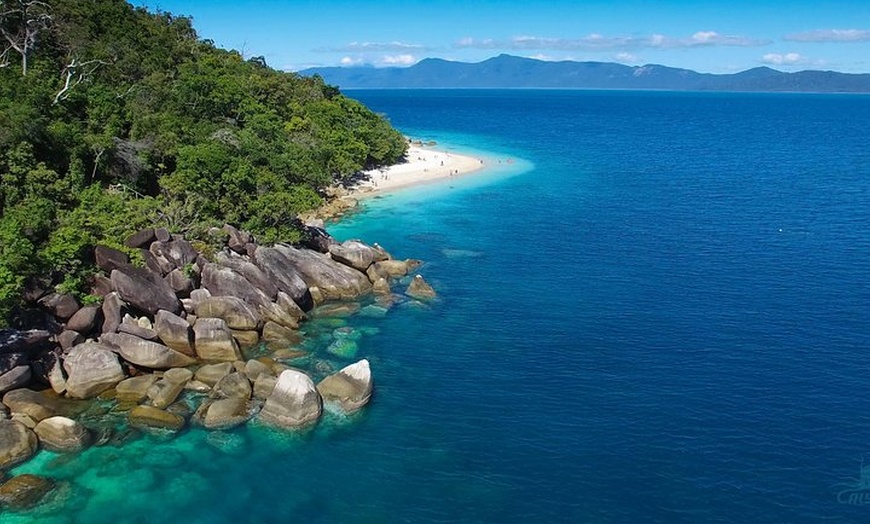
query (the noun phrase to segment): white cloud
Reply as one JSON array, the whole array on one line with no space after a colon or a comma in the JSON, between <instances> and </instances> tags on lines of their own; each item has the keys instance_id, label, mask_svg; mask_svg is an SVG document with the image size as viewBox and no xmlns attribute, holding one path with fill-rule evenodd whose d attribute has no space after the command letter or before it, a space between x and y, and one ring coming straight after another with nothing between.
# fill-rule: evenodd
<instances>
[{"instance_id":1,"label":"white cloud","mask_svg":"<svg viewBox=\"0 0 870 524\"><path fill-rule=\"evenodd\" d=\"M699 31L687 38L675 38L657 34L646 36L610 36L594 33L578 38L557 38L522 35L507 40L477 39L470 37L464 37L453 44L455 48L522 50L625 50L648 48L688 48L710 46L720 46L743 47L762 46L770 44L770 40L734 35L723 35L714 31Z\"/></svg>"},{"instance_id":2,"label":"white cloud","mask_svg":"<svg viewBox=\"0 0 870 524\"><path fill-rule=\"evenodd\" d=\"M846 29L848 30L836 29L827 29L823 30L815 30L792 34L784 36L784 40L800 42L866 42L870 41L870 30Z\"/></svg>"},{"instance_id":3,"label":"white cloud","mask_svg":"<svg viewBox=\"0 0 870 524\"><path fill-rule=\"evenodd\" d=\"M424 45L397 41L390 42L352 42L343 46L333 47L323 47L314 49L315 52L344 52L357 53L380 52L407 52L414 51L418 52L432 50Z\"/></svg>"},{"instance_id":4,"label":"white cloud","mask_svg":"<svg viewBox=\"0 0 870 524\"><path fill-rule=\"evenodd\" d=\"M354 66L363 65L364 62L363 59L358 57L345 56L340 59L340 64L343 66Z\"/></svg>"},{"instance_id":5,"label":"white cloud","mask_svg":"<svg viewBox=\"0 0 870 524\"><path fill-rule=\"evenodd\" d=\"M638 61L638 57L632 53L626 52L622 52L617 54L614 58L619 62L626 63L634 63Z\"/></svg>"},{"instance_id":6,"label":"white cloud","mask_svg":"<svg viewBox=\"0 0 870 524\"><path fill-rule=\"evenodd\" d=\"M805 58L798 53L790 52L785 54L777 53L768 53L762 56L762 62L773 65L796 65L805 62Z\"/></svg>"},{"instance_id":7,"label":"white cloud","mask_svg":"<svg viewBox=\"0 0 870 524\"><path fill-rule=\"evenodd\" d=\"M384 65L411 65L416 63L417 59L413 55L407 54L402 54L398 55L386 55L381 58L380 63Z\"/></svg>"}]
</instances>

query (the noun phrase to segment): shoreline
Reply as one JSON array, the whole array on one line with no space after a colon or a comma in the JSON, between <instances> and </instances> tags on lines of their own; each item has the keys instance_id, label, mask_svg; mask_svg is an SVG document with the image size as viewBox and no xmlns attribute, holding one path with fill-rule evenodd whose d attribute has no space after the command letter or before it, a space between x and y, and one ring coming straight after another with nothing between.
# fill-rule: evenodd
<instances>
[{"instance_id":1,"label":"shoreline","mask_svg":"<svg viewBox=\"0 0 870 524\"><path fill-rule=\"evenodd\" d=\"M357 198L365 198L382 195L398 190L465 176L481 171L490 166L485 159L439 149L436 145L429 146L409 139L409 146L405 162L382 168L362 172L367 178L351 188L350 195Z\"/></svg>"},{"instance_id":2,"label":"shoreline","mask_svg":"<svg viewBox=\"0 0 870 524\"><path fill-rule=\"evenodd\" d=\"M337 221L349 213L353 213L363 200L380 197L402 190L430 184L435 184L491 170L497 166L514 164L516 160L510 157L503 159L494 157L485 153L480 156L461 154L442 149L434 142L424 142L407 138L409 145L404 162L376 169L360 172L360 177L350 186L332 186L326 190L326 202L318 208L298 215L302 223L322 227L324 223Z\"/></svg>"}]
</instances>

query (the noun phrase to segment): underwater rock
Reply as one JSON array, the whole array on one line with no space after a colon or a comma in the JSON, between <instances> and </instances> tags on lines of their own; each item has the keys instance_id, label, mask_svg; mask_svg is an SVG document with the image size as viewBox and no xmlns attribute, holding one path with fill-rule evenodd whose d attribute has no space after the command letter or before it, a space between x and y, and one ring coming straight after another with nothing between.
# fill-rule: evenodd
<instances>
[{"instance_id":1,"label":"underwater rock","mask_svg":"<svg viewBox=\"0 0 870 524\"><path fill-rule=\"evenodd\" d=\"M129 421L132 425L137 427L167 429L177 431L184 427L185 421L183 417L151 406L136 406L128 414Z\"/></svg>"},{"instance_id":2,"label":"underwater rock","mask_svg":"<svg viewBox=\"0 0 870 524\"><path fill-rule=\"evenodd\" d=\"M350 337L340 337L333 341L326 349L328 353L347 359L351 359L355 357L359 349L357 341Z\"/></svg>"},{"instance_id":3,"label":"underwater rock","mask_svg":"<svg viewBox=\"0 0 870 524\"><path fill-rule=\"evenodd\" d=\"M22 474L13 477L0 485L0 503L14 510L21 510L30 508L34 506L48 494L54 487L54 482L47 478L31 474Z\"/></svg>"}]
</instances>

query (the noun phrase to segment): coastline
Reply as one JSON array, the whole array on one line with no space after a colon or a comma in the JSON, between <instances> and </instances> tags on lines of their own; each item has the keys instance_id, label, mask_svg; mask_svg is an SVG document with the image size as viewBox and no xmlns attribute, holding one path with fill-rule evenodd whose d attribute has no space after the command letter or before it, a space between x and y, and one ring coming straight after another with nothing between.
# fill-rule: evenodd
<instances>
[{"instance_id":1,"label":"coastline","mask_svg":"<svg viewBox=\"0 0 870 524\"><path fill-rule=\"evenodd\" d=\"M488 172L497 166L503 167L516 164L516 160L510 157L503 159L484 154L480 156L456 153L440 147L433 141L425 143L408 138L409 147L403 162L380 168L361 172L356 181L350 186L332 186L326 190L326 202L318 208L299 215L299 219L306 224L321 227L327 222L337 221L358 207L361 201L407 189Z\"/></svg>"},{"instance_id":2,"label":"coastline","mask_svg":"<svg viewBox=\"0 0 870 524\"><path fill-rule=\"evenodd\" d=\"M365 198L384 194L405 188L437 182L447 179L469 175L483 170L490 165L484 158L450 152L433 145L426 145L418 141L412 141L409 146L405 162L379 169L362 172L368 178L362 181L351 190L350 195L357 198Z\"/></svg>"}]
</instances>

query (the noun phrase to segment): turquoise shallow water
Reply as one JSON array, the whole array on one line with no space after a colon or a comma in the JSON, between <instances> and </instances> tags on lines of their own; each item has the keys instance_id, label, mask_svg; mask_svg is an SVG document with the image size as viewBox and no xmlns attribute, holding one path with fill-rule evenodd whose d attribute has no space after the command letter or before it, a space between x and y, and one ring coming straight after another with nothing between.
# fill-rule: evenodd
<instances>
[{"instance_id":1,"label":"turquoise shallow water","mask_svg":"<svg viewBox=\"0 0 870 524\"><path fill-rule=\"evenodd\" d=\"M867 362L870 339L870 97L849 96L566 92L556 91L363 91L350 93L386 115L405 133L489 158L494 171L368 200L363 212L329 229L338 237L378 241L398 256L424 259L421 271L441 295L428 306L402 300L384 318L351 317L347 324L360 330L356 357L370 358L376 389L372 404L351 420L333 414L309 433L289 436L254 427L216 436L193 429L168 442L150 437L116 448L96 448L72 459L45 453L18 470L43 472L67 483L56 502L34 514L0 516L2 522L151 522L158 518L202 522L865 522L870 509L849 493L861 492L860 459L870 453ZM326 351L334 325L321 321L312 365L323 372L354 360Z\"/></svg>"}]
</instances>

